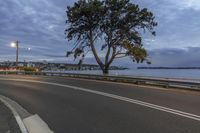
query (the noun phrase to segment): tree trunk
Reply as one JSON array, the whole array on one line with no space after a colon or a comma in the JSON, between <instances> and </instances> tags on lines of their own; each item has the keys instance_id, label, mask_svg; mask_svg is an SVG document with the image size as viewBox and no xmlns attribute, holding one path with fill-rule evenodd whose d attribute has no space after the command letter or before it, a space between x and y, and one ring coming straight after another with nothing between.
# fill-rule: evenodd
<instances>
[{"instance_id":1,"label":"tree trunk","mask_svg":"<svg viewBox=\"0 0 200 133\"><path fill-rule=\"evenodd\" d=\"M104 75L108 75L109 73L109 66L104 66L102 70L103 74Z\"/></svg>"},{"instance_id":2,"label":"tree trunk","mask_svg":"<svg viewBox=\"0 0 200 133\"><path fill-rule=\"evenodd\" d=\"M109 74L109 70L107 69L103 69L102 72L103 70L103 75L108 75Z\"/></svg>"},{"instance_id":3,"label":"tree trunk","mask_svg":"<svg viewBox=\"0 0 200 133\"><path fill-rule=\"evenodd\" d=\"M89 38L91 49L96 60L102 70L104 69L104 65L100 59L96 51L94 44L92 32L91 30L89 33Z\"/></svg>"}]
</instances>

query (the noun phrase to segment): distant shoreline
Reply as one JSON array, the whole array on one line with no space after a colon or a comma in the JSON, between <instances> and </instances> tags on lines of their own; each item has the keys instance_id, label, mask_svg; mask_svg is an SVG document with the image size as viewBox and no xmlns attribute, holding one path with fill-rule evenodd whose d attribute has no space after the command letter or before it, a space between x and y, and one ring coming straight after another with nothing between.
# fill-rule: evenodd
<instances>
[{"instance_id":1,"label":"distant shoreline","mask_svg":"<svg viewBox=\"0 0 200 133\"><path fill-rule=\"evenodd\" d=\"M196 69L194 70L199 69L200 71L200 67L137 67L137 69Z\"/></svg>"}]
</instances>

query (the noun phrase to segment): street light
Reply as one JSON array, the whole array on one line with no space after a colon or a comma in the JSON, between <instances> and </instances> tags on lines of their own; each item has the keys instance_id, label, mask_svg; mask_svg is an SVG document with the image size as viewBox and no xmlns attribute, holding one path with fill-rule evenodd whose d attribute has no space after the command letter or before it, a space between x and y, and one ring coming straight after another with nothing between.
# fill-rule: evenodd
<instances>
[{"instance_id":1,"label":"street light","mask_svg":"<svg viewBox=\"0 0 200 133\"><path fill-rule=\"evenodd\" d=\"M18 63L19 49L19 41L17 40L16 42L12 42L11 45L11 47L16 48L16 67L18 67Z\"/></svg>"},{"instance_id":2,"label":"street light","mask_svg":"<svg viewBox=\"0 0 200 133\"><path fill-rule=\"evenodd\" d=\"M15 48L16 47L16 43L14 42L12 42L11 45L11 47Z\"/></svg>"}]
</instances>

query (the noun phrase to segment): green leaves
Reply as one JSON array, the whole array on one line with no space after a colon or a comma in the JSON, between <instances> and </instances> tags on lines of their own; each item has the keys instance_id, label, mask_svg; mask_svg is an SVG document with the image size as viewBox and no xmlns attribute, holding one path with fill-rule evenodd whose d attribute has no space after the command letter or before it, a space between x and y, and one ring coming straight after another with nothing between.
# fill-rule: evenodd
<instances>
[{"instance_id":1,"label":"green leaves","mask_svg":"<svg viewBox=\"0 0 200 133\"><path fill-rule=\"evenodd\" d=\"M67 21L66 21L69 27L69 28L66 29L65 33L67 34L67 38L70 40L77 37L77 35L80 39L82 35L87 34L88 31L92 29L93 30L97 29L99 23L100 17L102 14L102 2L101 2L97 0L91 0L87 1L85 0L81 0L73 4L75 5L71 7L67 7L67 12L66 10L67 16Z\"/></svg>"},{"instance_id":2,"label":"green leaves","mask_svg":"<svg viewBox=\"0 0 200 133\"><path fill-rule=\"evenodd\" d=\"M123 42L123 46L126 51L126 54L131 57L131 58L134 62L136 61L138 63L143 63L144 60L145 62L147 55L147 54L146 50L139 45L137 44L134 45L129 42L126 40Z\"/></svg>"}]
</instances>

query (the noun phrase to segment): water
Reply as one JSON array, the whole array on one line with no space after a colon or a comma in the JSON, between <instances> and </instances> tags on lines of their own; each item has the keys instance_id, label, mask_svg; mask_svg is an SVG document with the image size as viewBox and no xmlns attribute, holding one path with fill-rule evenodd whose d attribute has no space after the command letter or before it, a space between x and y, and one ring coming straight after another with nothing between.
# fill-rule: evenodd
<instances>
[{"instance_id":1,"label":"water","mask_svg":"<svg viewBox=\"0 0 200 133\"><path fill-rule=\"evenodd\" d=\"M196 79L200 80L200 70L196 69L163 69L132 69L130 70L111 70L109 71L109 75L113 75L130 76L148 77L153 77L170 78L187 79ZM72 73L89 74L100 74L101 76L102 72L100 70L96 70L88 71L90 70L86 70L84 71L63 71L67 73ZM61 72L63 72L62 70Z\"/></svg>"}]
</instances>

